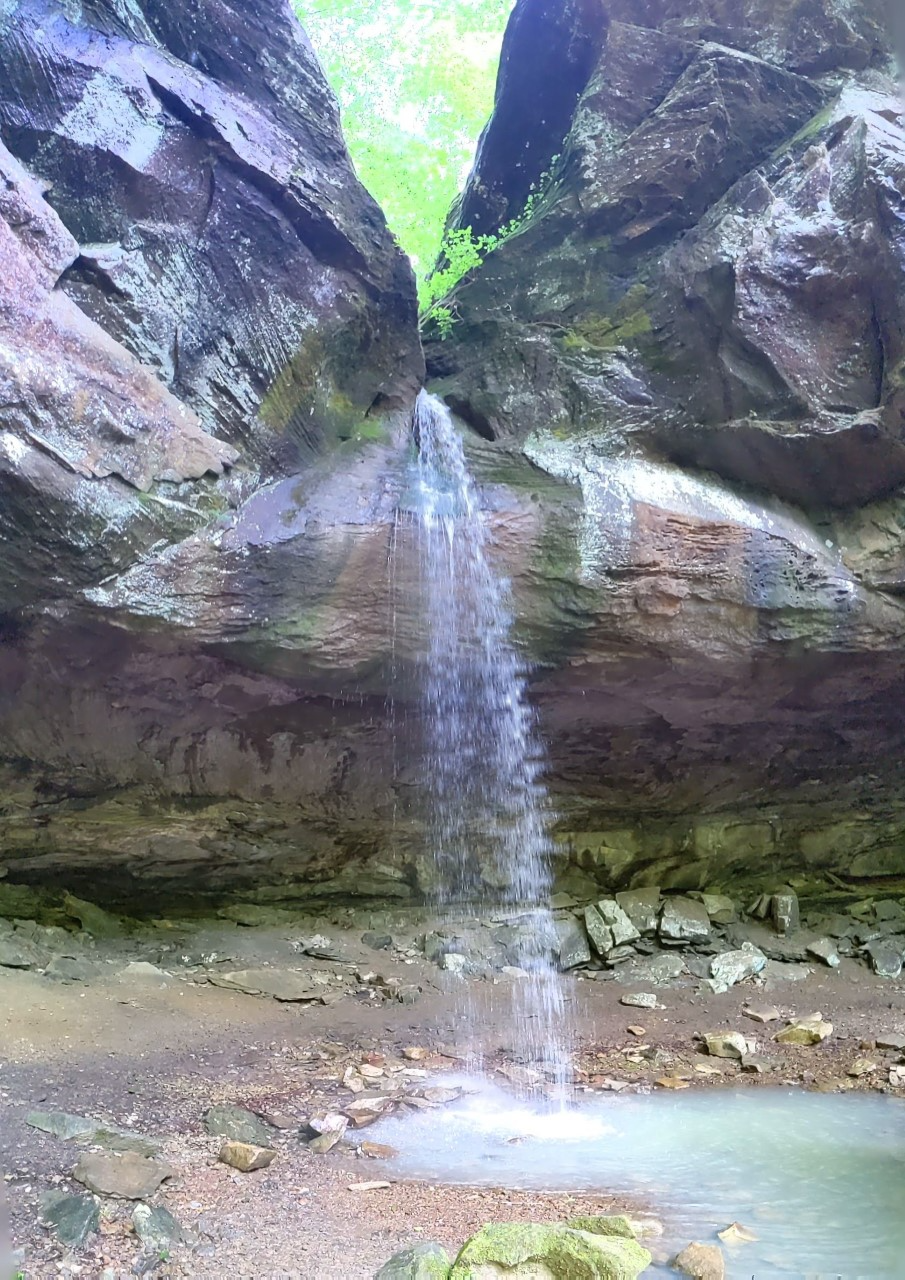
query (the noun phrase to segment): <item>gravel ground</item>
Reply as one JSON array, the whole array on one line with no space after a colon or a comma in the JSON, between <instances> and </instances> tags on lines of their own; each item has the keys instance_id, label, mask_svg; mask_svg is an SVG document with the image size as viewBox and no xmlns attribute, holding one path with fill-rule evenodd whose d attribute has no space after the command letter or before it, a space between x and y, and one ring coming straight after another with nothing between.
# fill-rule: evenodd
<instances>
[{"instance_id":1,"label":"gravel ground","mask_svg":"<svg viewBox=\"0 0 905 1280\"><path fill-rule=\"evenodd\" d=\"M591 1197L396 1182L390 1161L365 1158L353 1146L368 1140L368 1129L356 1130L349 1145L315 1157L292 1130L274 1133L278 1157L268 1169L244 1175L216 1161L219 1141L205 1134L201 1118L209 1105L226 1102L303 1121L308 1115L352 1100L341 1078L364 1061L412 1068L401 1050L414 1044L429 1051L430 1084L460 1065L451 1046L464 1045L460 991L436 989L426 966L409 965L406 977L420 981L424 994L412 1006L344 995L329 1006L286 1004L216 986L144 976L95 976L90 982L65 984L32 971L0 970L2 1042L0 1144L15 1249L23 1249L27 1280L73 1274L114 1280L143 1265L155 1277L296 1276L312 1280L367 1280L392 1252L418 1239L435 1239L455 1250L481 1223L498 1219L556 1221L576 1213L652 1209L626 1200L617 1186ZM653 1011L621 1006L625 988L613 982L567 980L573 1019L580 1037L578 1088L597 1091L617 1080L634 1089L656 1090L665 1078L675 1086L707 1088L789 1082L820 1088L889 1088L889 1070L903 1055L863 1049L880 1033L905 1033L905 995L901 982L884 982L848 960L836 970L816 970L803 982L781 983L769 991L747 982L722 995L702 995L695 980L657 989L663 1008ZM80 1149L26 1125L25 1116L34 1108L84 1114L165 1138L164 1155L179 1174L152 1197L193 1233L193 1246L176 1245L163 1256L145 1257L131 1226L132 1203L109 1198L102 1201L100 1232L72 1255L39 1223L39 1196L50 1189L79 1190L70 1175ZM814 1048L781 1047L770 1038L778 1023L765 1027L744 1016L745 1004L774 1002L785 1018L819 1011L835 1025L831 1038ZM712 1029L739 1029L754 1037L772 1069L761 1075L744 1073L736 1061L706 1059L694 1037ZM506 1064L505 989L475 982L472 996L491 1065ZM845 1073L866 1052L878 1069L856 1080ZM367 1191L350 1190L350 1183L387 1180L391 1186Z\"/></svg>"}]
</instances>

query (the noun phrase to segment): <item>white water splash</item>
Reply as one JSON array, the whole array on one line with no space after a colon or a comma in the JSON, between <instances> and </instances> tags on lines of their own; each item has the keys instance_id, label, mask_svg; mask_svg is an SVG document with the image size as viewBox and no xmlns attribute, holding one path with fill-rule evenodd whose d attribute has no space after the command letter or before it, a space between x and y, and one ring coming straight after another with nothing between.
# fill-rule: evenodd
<instances>
[{"instance_id":1,"label":"white water splash","mask_svg":"<svg viewBox=\"0 0 905 1280\"><path fill-rule=\"evenodd\" d=\"M414 429L419 452L415 481L420 577L428 636L421 681L427 762L427 832L436 859L438 907L445 908L468 901L484 908L506 902L513 910L515 961L528 975L511 985L514 1040L528 1063L540 1064L547 1077L563 1082L568 1057L562 984L552 959L557 941L547 903L551 886L550 806L543 780L544 758L526 693L525 670L513 640L508 584L497 576L488 557L487 532L461 442L444 403L422 391L415 408Z\"/></svg>"}]
</instances>

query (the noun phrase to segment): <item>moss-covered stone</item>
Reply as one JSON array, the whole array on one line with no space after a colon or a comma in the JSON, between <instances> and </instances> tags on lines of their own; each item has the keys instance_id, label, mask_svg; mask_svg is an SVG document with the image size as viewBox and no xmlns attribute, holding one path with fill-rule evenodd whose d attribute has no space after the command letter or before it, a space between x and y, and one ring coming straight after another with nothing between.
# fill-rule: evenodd
<instances>
[{"instance_id":1,"label":"moss-covered stone","mask_svg":"<svg viewBox=\"0 0 905 1280\"><path fill-rule=\"evenodd\" d=\"M637 1239L638 1234L630 1218L625 1215L580 1215L568 1220L566 1224L570 1228L597 1235L633 1239Z\"/></svg>"},{"instance_id":2,"label":"moss-covered stone","mask_svg":"<svg viewBox=\"0 0 905 1280\"><path fill-rule=\"evenodd\" d=\"M422 1243L393 1255L375 1275L375 1280L446 1280L450 1272L450 1260L446 1251L439 1245L431 1243Z\"/></svg>"},{"instance_id":3,"label":"moss-covered stone","mask_svg":"<svg viewBox=\"0 0 905 1280\"><path fill-rule=\"evenodd\" d=\"M633 1239L602 1236L560 1225L509 1223L486 1225L467 1242L458 1256L450 1274L450 1280L487 1280L499 1276L513 1277L546 1274L554 1280L634 1280L651 1263L651 1254ZM538 1265L543 1266L544 1273L539 1272Z\"/></svg>"}]
</instances>

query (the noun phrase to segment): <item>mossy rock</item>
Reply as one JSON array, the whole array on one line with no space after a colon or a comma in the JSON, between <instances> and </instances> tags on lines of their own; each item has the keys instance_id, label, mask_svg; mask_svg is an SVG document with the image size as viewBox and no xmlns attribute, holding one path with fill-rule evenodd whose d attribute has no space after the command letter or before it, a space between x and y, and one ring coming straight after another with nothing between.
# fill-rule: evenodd
<instances>
[{"instance_id":1,"label":"mossy rock","mask_svg":"<svg viewBox=\"0 0 905 1280\"><path fill-rule=\"evenodd\" d=\"M508 1223L486 1225L464 1245L450 1273L450 1280L490 1280L522 1277L533 1280L634 1280L651 1263L651 1254L634 1239L596 1234L561 1225Z\"/></svg>"},{"instance_id":2,"label":"mossy rock","mask_svg":"<svg viewBox=\"0 0 905 1280\"><path fill-rule=\"evenodd\" d=\"M450 1272L450 1259L445 1250L439 1245L431 1243L422 1243L393 1255L376 1274L374 1280L447 1280Z\"/></svg>"},{"instance_id":3,"label":"mossy rock","mask_svg":"<svg viewBox=\"0 0 905 1280\"><path fill-rule=\"evenodd\" d=\"M631 1220L625 1215L594 1215L590 1216L577 1216L567 1221L566 1226L572 1229L603 1236L637 1239L638 1234Z\"/></svg>"}]
</instances>

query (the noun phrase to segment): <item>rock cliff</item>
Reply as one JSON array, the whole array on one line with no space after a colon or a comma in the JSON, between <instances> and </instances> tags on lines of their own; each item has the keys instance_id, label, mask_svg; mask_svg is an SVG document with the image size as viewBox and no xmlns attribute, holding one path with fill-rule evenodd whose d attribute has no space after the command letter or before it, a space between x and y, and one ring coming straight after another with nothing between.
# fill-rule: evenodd
<instances>
[{"instance_id":1,"label":"rock cliff","mask_svg":"<svg viewBox=\"0 0 905 1280\"><path fill-rule=\"evenodd\" d=\"M892 39L873 0L518 1L506 37L494 113L452 220L484 234L518 224L451 297L452 334L425 343L430 383L461 416L500 568L510 579L550 759L565 887L769 883L786 874L896 875L903 867L905 484L905 117L891 73ZM420 730L413 693L423 641L413 528L406 514L409 457L404 418L422 374L411 274L345 157L335 104L301 30L285 9L207 1L164 11L156 0L67 6L24 0L0 25L0 476L1 480L0 835L6 869L0 909L23 910L31 890L61 886L134 909L237 895L260 902L378 898L413 901L432 886L433 864L420 836Z\"/></svg>"}]
</instances>

